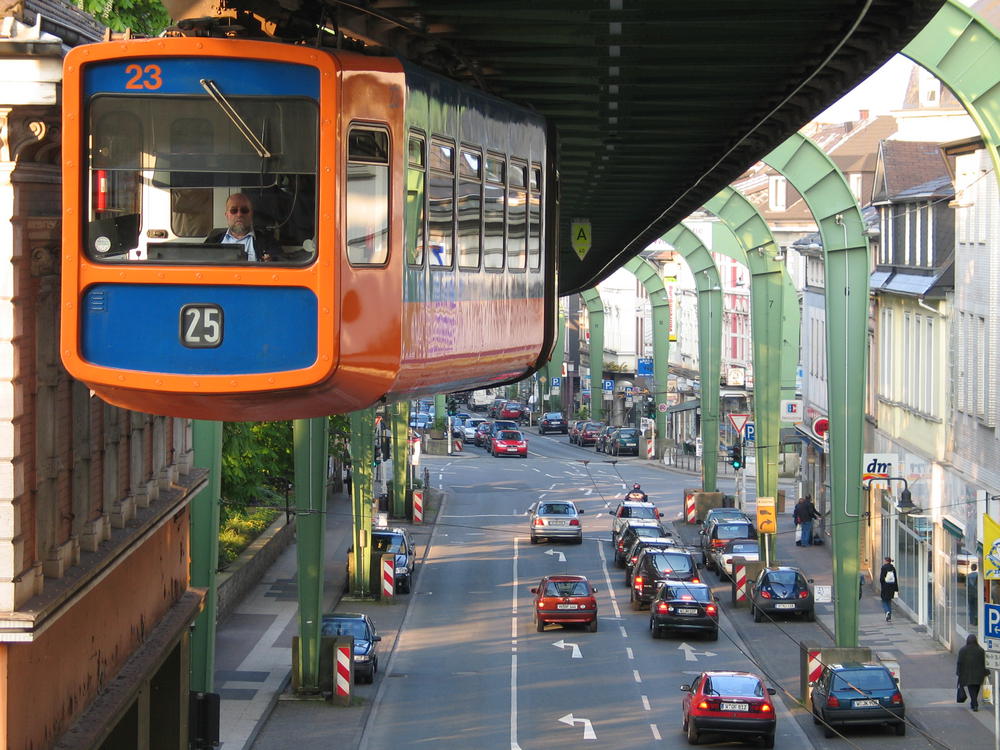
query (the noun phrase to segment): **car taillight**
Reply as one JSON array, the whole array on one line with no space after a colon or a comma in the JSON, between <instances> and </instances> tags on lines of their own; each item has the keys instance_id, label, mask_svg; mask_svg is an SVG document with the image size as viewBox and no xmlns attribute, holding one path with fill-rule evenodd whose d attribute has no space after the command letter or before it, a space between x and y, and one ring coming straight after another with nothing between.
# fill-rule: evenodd
<instances>
[{"instance_id":1,"label":"car taillight","mask_svg":"<svg viewBox=\"0 0 1000 750\"><path fill-rule=\"evenodd\" d=\"M534 525L537 526L544 526L544 520L541 518L537 518L535 519L534 520Z\"/></svg>"},{"instance_id":2,"label":"car taillight","mask_svg":"<svg viewBox=\"0 0 1000 750\"><path fill-rule=\"evenodd\" d=\"M726 540L716 539L715 540L711 540L711 544L712 548L721 548L725 546Z\"/></svg>"},{"instance_id":3,"label":"car taillight","mask_svg":"<svg viewBox=\"0 0 1000 750\"><path fill-rule=\"evenodd\" d=\"M570 526L580 526L580 523L578 519L572 519L568 522Z\"/></svg>"},{"instance_id":4,"label":"car taillight","mask_svg":"<svg viewBox=\"0 0 1000 750\"><path fill-rule=\"evenodd\" d=\"M661 613L669 612L670 608L665 602L660 602L657 606L657 611Z\"/></svg>"},{"instance_id":5,"label":"car taillight","mask_svg":"<svg viewBox=\"0 0 1000 750\"><path fill-rule=\"evenodd\" d=\"M902 705L903 701L901 694L897 690L891 697L891 703L895 705Z\"/></svg>"},{"instance_id":6,"label":"car taillight","mask_svg":"<svg viewBox=\"0 0 1000 750\"><path fill-rule=\"evenodd\" d=\"M717 610L716 606L712 604L710 604L705 607L706 614L712 615L716 614Z\"/></svg>"},{"instance_id":7,"label":"car taillight","mask_svg":"<svg viewBox=\"0 0 1000 750\"><path fill-rule=\"evenodd\" d=\"M768 599L772 598L771 597L771 593L769 591L765 590L760 590L760 594L761 598Z\"/></svg>"},{"instance_id":8,"label":"car taillight","mask_svg":"<svg viewBox=\"0 0 1000 750\"><path fill-rule=\"evenodd\" d=\"M637 560L637 556L632 556L630 559L630 564L633 565L634 565Z\"/></svg>"},{"instance_id":9,"label":"car taillight","mask_svg":"<svg viewBox=\"0 0 1000 750\"><path fill-rule=\"evenodd\" d=\"M800 591L799 594L799 598L802 599L808 598L810 592L806 591Z\"/></svg>"},{"instance_id":10,"label":"car taillight","mask_svg":"<svg viewBox=\"0 0 1000 750\"><path fill-rule=\"evenodd\" d=\"M700 583L700 579L696 576L691 579L692 584L693 583Z\"/></svg>"},{"instance_id":11,"label":"car taillight","mask_svg":"<svg viewBox=\"0 0 1000 750\"><path fill-rule=\"evenodd\" d=\"M833 695L829 695L826 702L827 707L836 708L840 708L840 702L838 698Z\"/></svg>"},{"instance_id":12,"label":"car taillight","mask_svg":"<svg viewBox=\"0 0 1000 750\"><path fill-rule=\"evenodd\" d=\"M619 540L617 544L617 547L619 551L623 551L624 542L623 540Z\"/></svg>"},{"instance_id":13,"label":"car taillight","mask_svg":"<svg viewBox=\"0 0 1000 750\"><path fill-rule=\"evenodd\" d=\"M769 713L773 710L771 705L767 703L759 704L759 711L763 713Z\"/></svg>"},{"instance_id":14,"label":"car taillight","mask_svg":"<svg viewBox=\"0 0 1000 750\"><path fill-rule=\"evenodd\" d=\"M732 558L724 558L724 561L723 561L725 565L728 565L732 563Z\"/></svg>"},{"instance_id":15,"label":"car taillight","mask_svg":"<svg viewBox=\"0 0 1000 750\"><path fill-rule=\"evenodd\" d=\"M642 576L633 576L633 587L637 589L641 589L643 585L643 580L644 580Z\"/></svg>"}]
</instances>

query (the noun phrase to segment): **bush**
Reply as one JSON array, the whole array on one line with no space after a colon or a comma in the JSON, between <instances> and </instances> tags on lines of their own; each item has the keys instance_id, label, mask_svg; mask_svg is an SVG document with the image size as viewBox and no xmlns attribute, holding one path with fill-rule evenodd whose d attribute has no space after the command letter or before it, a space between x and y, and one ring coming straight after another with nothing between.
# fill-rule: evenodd
<instances>
[{"instance_id":1,"label":"bush","mask_svg":"<svg viewBox=\"0 0 1000 750\"><path fill-rule=\"evenodd\" d=\"M234 511L225 521L219 532L219 568L223 568L233 561L261 534L265 531L281 511L268 508L258 508Z\"/></svg>"}]
</instances>

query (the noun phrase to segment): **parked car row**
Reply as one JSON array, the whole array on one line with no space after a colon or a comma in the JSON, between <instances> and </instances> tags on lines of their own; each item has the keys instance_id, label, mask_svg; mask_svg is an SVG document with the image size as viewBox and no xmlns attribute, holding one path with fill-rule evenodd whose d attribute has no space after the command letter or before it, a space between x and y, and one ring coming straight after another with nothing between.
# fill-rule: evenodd
<instances>
[{"instance_id":1,"label":"parked car row","mask_svg":"<svg viewBox=\"0 0 1000 750\"><path fill-rule=\"evenodd\" d=\"M567 423L566 433L571 444L576 444L582 447L594 445L597 452L602 452L612 455L639 455L640 440L641 434L637 428L625 426L612 426L604 423L584 420L576 420Z\"/></svg>"}]
</instances>

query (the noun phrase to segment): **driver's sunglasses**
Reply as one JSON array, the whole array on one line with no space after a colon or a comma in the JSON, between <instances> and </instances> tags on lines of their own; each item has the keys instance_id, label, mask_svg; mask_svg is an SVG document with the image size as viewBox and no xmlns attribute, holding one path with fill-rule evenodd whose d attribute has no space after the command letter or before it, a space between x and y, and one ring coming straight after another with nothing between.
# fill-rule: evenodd
<instances>
[{"instance_id":1,"label":"driver's sunglasses","mask_svg":"<svg viewBox=\"0 0 1000 750\"><path fill-rule=\"evenodd\" d=\"M235 207L229 209L228 212L230 214L249 214L251 211L251 209L247 207Z\"/></svg>"}]
</instances>

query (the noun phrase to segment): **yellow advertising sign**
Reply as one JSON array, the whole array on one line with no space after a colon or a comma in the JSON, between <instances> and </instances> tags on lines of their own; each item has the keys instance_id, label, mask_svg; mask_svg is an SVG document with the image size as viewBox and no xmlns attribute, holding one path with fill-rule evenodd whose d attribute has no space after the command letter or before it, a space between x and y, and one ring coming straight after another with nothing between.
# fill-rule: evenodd
<instances>
[{"instance_id":1,"label":"yellow advertising sign","mask_svg":"<svg viewBox=\"0 0 1000 750\"><path fill-rule=\"evenodd\" d=\"M775 497L758 497L756 506L757 518L757 528L760 533L777 533L777 527L775 501Z\"/></svg>"},{"instance_id":2,"label":"yellow advertising sign","mask_svg":"<svg viewBox=\"0 0 1000 750\"><path fill-rule=\"evenodd\" d=\"M571 243L574 250L582 261L591 248L591 224L589 220L585 219L574 219L571 223Z\"/></svg>"},{"instance_id":3,"label":"yellow advertising sign","mask_svg":"<svg viewBox=\"0 0 1000 750\"><path fill-rule=\"evenodd\" d=\"M982 570L983 578L989 580L1000 580L1000 524L987 514L983 515L983 551Z\"/></svg>"}]
</instances>

